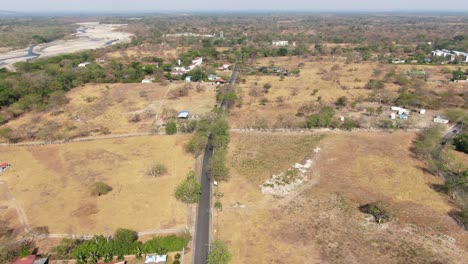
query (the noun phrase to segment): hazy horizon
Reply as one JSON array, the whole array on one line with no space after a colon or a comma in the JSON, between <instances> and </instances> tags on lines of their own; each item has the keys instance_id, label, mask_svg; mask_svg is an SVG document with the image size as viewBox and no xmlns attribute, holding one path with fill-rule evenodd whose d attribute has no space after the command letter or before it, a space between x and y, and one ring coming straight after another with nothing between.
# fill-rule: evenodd
<instances>
[{"instance_id":1,"label":"hazy horizon","mask_svg":"<svg viewBox=\"0 0 468 264\"><path fill-rule=\"evenodd\" d=\"M9 0L0 0L0 10L18 12L48 13L61 12L87 12L92 13L101 12L105 13L110 12L122 13L141 12L199 12L243 12L275 11L296 12L400 12L422 11L435 12L468 12L468 1L462 2L458 0L447 0L443 1L427 0L384 0L380 1L370 0L355 0L351 1L339 0L329 0L325 2L316 0L263 1L239 0L235 2L225 2L209 0L186 1L180 0L166 1L144 0L71 0L67 1L61 0L17 0L13 1Z\"/></svg>"}]
</instances>

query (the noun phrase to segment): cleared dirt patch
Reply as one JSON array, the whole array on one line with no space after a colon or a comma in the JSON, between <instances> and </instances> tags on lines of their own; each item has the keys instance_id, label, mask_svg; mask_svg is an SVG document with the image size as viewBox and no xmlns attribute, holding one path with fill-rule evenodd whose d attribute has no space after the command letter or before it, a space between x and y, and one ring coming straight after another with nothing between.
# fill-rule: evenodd
<instances>
[{"instance_id":1,"label":"cleared dirt patch","mask_svg":"<svg viewBox=\"0 0 468 264\"><path fill-rule=\"evenodd\" d=\"M186 224L186 207L175 200L172 193L175 187L194 166L195 160L185 152L183 147L189 136L153 136L133 138L105 140L36 147L3 147L0 153L0 160L8 161L13 166L1 177L7 182L11 193L22 207L32 227L48 226L51 233L89 234L111 233L118 228L128 228L139 231L162 228L183 228ZM90 186L97 181L103 181L114 189L104 196L92 196ZM155 161L167 166L167 174L158 178L147 177L146 172Z\"/></svg>"}]
</instances>

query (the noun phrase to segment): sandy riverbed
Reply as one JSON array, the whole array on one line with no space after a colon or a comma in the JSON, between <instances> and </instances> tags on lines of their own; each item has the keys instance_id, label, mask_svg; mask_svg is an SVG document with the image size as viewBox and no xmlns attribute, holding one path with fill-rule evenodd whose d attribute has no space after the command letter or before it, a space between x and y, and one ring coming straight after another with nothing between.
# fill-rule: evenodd
<instances>
[{"instance_id":1,"label":"sandy riverbed","mask_svg":"<svg viewBox=\"0 0 468 264\"><path fill-rule=\"evenodd\" d=\"M114 44L121 43L125 43L131 41L132 34L126 32L116 31L126 26L123 24L100 24L96 22L89 22L87 23L78 23L79 27L76 33L72 34L74 38L67 40L58 40L48 43L37 45L34 47L33 52L39 54L41 58L55 56L63 54L76 52L91 49L95 49ZM35 58L35 56L28 53L28 48L1 53L0 54L0 68L4 68L13 69L13 64L20 61L24 61Z\"/></svg>"}]
</instances>

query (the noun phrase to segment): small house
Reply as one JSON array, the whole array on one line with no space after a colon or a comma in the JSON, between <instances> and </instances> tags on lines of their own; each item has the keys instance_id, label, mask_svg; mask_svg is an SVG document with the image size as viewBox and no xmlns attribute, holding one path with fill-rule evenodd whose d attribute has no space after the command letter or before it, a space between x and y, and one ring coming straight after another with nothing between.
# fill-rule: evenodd
<instances>
[{"instance_id":1,"label":"small house","mask_svg":"<svg viewBox=\"0 0 468 264\"><path fill-rule=\"evenodd\" d=\"M403 120L406 120L410 117L406 114L401 114L400 113L399 118Z\"/></svg>"},{"instance_id":2,"label":"small house","mask_svg":"<svg viewBox=\"0 0 468 264\"><path fill-rule=\"evenodd\" d=\"M91 64L90 62L85 62L78 64L78 68L83 68Z\"/></svg>"},{"instance_id":3,"label":"small house","mask_svg":"<svg viewBox=\"0 0 468 264\"><path fill-rule=\"evenodd\" d=\"M441 115L438 116L432 120L434 121L432 122L443 124L447 124L449 123L449 119L447 117L443 116L439 116Z\"/></svg>"},{"instance_id":4,"label":"small house","mask_svg":"<svg viewBox=\"0 0 468 264\"><path fill-rule=\"evenodd\" d=\"M223 84L227 83L227 81L221 78L216 78L214 82L217 84Z\"/></svg>"},{"instance_id":5,"label":"small house","mask_svg":"<svg viewBox=\"0 0 468 264\"><path fill-rule=\"evenodd\" d=\"M217 75L213 74L209 74L208 76L208 80L211 81L215 81L217 79Z\"/></svg>"},{"instance_id":6,"label":"small house","mask_svg":"<svg viewBox=\"0 0 468 264\"><path fill-rule=\"evenodd\" d=\"M10 167L10 164L6 163L0 163L0 174L1 174L5 171Z\"/></svg>"},{"instance_id":7,"label":"small house","mask_svg":"<svg viewBox=\"0 0 468 264\"><path fill-rule=\"evenodd\" d=\"M192 80L192 76L186 76L185 81L186 82L191 82Z\"/></svg>"},{"instance_id":8,"label":"small house","mask_svg":"<svg viewBox=\"0 0 468 264\"><path fill-rule=\"evenodd\" d=\"M187 111L182 111L178 113L178 118L181 119L188 119L189 115L189 112Z\"/></svg>"},{"instance_id":9,"label":"small house","mask_svg":"<svg viewBox=\"0 0 468 264\"><path fill-rule=\"evenodd\" d=\"M33 263L34 264L48 264L49 262L49 258L47 257L44 257L40 258L36 258Z\"/></svg>"},{"instance_id":10,"label":"small house","mask_svg":"<svg viewBox=\"0 0 468 264\"><path fill-rule=\"evenodd\" d=\"M391 113L390 116L391 119L394 120L396 119L396 114L395 113Z\"/></svg>"},{"instance_id":11,"label":"small house","mask_svg":"<svg viewBox=\"0 0 468 264\"><path fill-rule=\"evenodd\" d=\"M145 259L145 264L165 263L167 262L167 255L147 255Z\"/></svg>"},{"instance_id":12,"label":"small house","mask_svg":"<svg viewBox=\"0 0 468 264\"><path fill-rule=\"evenodd\" d=\"M275 46L277 46L284 47L289 45L289 41L279 40L277 41L272 41L272 45Z\"/></svg>"},{"instance_id":13,"label":"small house","mask_svg":"<svg viewBox=\"0 0 468 264\"><path fill-rule=\"evenodd\" d=\"M420 109L419 113L422 115L424 115L426 113L426 109Z\"/></svg>"},{"instance_id":14,"label":"small house","mask_svg":"<svg viewBox=\"0 0 468 264\"><path fill-rule=\"evenodd\" d=\"M143 79L141 83L153 83L154 79L155 78L146 78L148 79Z\"/></svg>"},{"instance_id":15,"label":"small house","mask_svg":"<svg viewBox=\"0 0 468 264\"><path fill-rule=\"evenodd\" d=\"M23 258L19 258L15 260L15 261L11 263L14 264L33 264L36 258L36 256L35 255L31 255Z\"/></svg>"},{"instance_id":16,"label":"small house","mask_svg":"<svg viewBox=\"0 0 468 264\"><path fill-rule=\"evenodd\" d=\"M220 70L229 70L230 66L231 68L231 63L227 62L225 62L221 65L222 66L217 69Z\"/></svg>"}]
</instances>

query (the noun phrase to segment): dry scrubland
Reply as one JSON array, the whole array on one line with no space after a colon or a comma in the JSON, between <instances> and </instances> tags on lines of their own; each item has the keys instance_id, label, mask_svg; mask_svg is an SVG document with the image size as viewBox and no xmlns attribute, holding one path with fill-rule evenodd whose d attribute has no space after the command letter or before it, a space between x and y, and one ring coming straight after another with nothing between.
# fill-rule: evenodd
<instances>
[{"instance_id":1,"label":"dry scrubland","mask_svg":"<svg viewBox=\"0 0 468 264\"><path fill-rule=\"evenodd\" d=\"M422 163L413 159L409 149L416 134L403 132L387 133L367 133L353 132L329 134L319 141L317 135L307 135L252 133L233 133L229 154L231 173L231 182L220 185L220 191L224 193L223 204L225 209L215 220L216 236L227 241L234 255L233 263L247 263L254 259L264 263L462 263L467 259L468 235L447 214L453 208L448 199L431 188L431 184L443 182L438 178L425 173L421 169ZM264 196L258 186L272 175L284 171L295 163L303 161L307 156L315 161L311 171L312 178L305 188L283 199ZM375 201L382 201L388 205L395 217L390 223L379 225L365 219L368 215L359 212L358 206ZM318 154L311 151L317 146L322 149Z\"/></svg>"},{"instance_id":2,"label":"dry scrubland","mask_svg":"<svg viewBox=\"0 0 468 264\"><path fill-rule=\"evenodd\" d=\"M174 199L173 192L177 184L183 180L188 172L194 165L194 159L184 151L184 145L189 136L157 136L75 143L34 147L1 147L0 160L9 162L13 166L2 176L2 180L8 183L9 191L23 209L31 227L48 226L50 233L85 234L111 234L116 228L127 228L139 231L163 228L183 228L186 224L186 206ZM101 180L114 188L109 194L102 196L91 196L90 185ZM18 221L11 204L7 208L1 207L2 218L11 227L18 227ZM166 165L168 173L158 178L153 178L147 175L147 171L156 161ZM4 205L6 201L1 201L0 205ZM3 189L2 198L5 194Z\"/></svg>"},{"instance_id":3,"label":"dry scrubland","mask_svg":"<svg viewBox=\"0 0 468 264\"><path fill-rule=\"evenodd\" d=\"M10 127L26 140L39 139L60 139L107 134L120 134L142 132L150 132L154 127L163 123L162 115L165 109L173 109L177 111L186 110L190 111L192 115L201 115L210 111L216 103L215 92L215 85L203 84L204 90L200 92L195 91L195 83L188 96L169 100L168 95L171 90L183 87L183 82L162 84L155 83L149 84L91 84L76 88L65 94L70 101L62 106L54 108L45 112L30 112L0 127ZM130 120L133 115L138 115L141 120L136 122Z\"/></svg>"},{"instance_id":4,"label":"dry scrubland","mask_svg":"<svg viewBox=\"0 0 468 264\"><path fill-rule=\"evenodd\" d=\"M454 71L460 66L447 65L429 66L407 65L386 65L373 62L346 63L345 58L319 57L304 58L300 57L289 57L277 58L263 58L256 61L254 67L269 66L288 69L300 69L300 76L289 76L281 81L279 76L267 75L242 75L241 79L246 79L237 85L238 92L242 99L242 106L231 109L230 122L232 127L254 127L259 124L263 126L272 127L297 126L303 119L295 117L299 107L309 102L320 102L324 104L333 104L340 96L346 96L350 102L361 101L356 107L379 106L375 103L362 102L373 92L365 87L371 79L381 79L389 72L394 69L397 74L417 70L425 70L428 74L428 80L443 80L447 81L451 78L451 74L445 74L440 71L444 67ZM431 82L427 84L430 89L437 92L446 92L449 88L461 92L467 88L466 84L452 84ZM388 82L385 87L392 99L397 97L400 86ZM251 93L252 87L256 87L260 91L265 84L272 84L269 93L255 96ZM349 117L359 118L363 116L357 110L344 114ZM269 101L265 105L261 105L261 98L265 98ZM437 114L429 111L428 115ZM376 75L375 70L382 71ZM303 62L302 68L297 66Z\"/></svg>"},{"instance_id":5,"label":"dry scrubland","mask_svg":"<svg viewBox=\"0 0 468 264\"><path fill-rule=\"evenodd\" d=\"M116 51L105 53L107 54L103 55L109 59L127 59L131 61L148 57L157 57L162 58L167 61L174 61L178 59L179 55L189 50L189 48L180 47L176 47L168 45L162 44L150 44L146 43L136 47L131 47L127 49L123 50Z\"/></svg>"}]
</instances>

